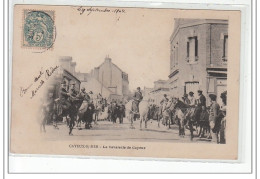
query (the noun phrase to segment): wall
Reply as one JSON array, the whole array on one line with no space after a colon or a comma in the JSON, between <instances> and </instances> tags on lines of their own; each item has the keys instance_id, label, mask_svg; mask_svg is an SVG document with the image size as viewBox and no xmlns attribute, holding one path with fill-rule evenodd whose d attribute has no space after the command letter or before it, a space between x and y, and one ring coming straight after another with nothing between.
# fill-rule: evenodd
<instances>
[{"instance_id":1,"label":"wall","mask_svg":"<svg viewBox=\"0 0 260 179\"><path fill-rule=\"evenodd\" d=\"M228 31L228 25L219 23L216 21L218 23L204 23L196 25L180 28L178 32L171 42L170 72L172 73L178 70L180 71L177 73L168 80L168 84L170 85L172 95L180 97L184 94L184 86L185 82L192 81L199 81L199 87L203 92L205 96L207 96L208 84L207 71L207 67L221 67L226 68L226 64L222 60L223 53L224 35L227 35ZM198 36L198 61L192 64L187 62L187 42L188 38L194 36ZM178 59L174 59L174 49L175 51L177 46ZM197 95L197 91L193 91L196 95ZM217 81L214 81L215 86ZM217 80L215 78L213 80ZM216 86L213 87L216 88Z\"/></svg>"},{"instance_id":2,"label":"wall","mask_svg":"<svg viewBox=\"0 0 260 179\"><path fill-rule=\"evenodd\" d=\"M194 81L198 81L199 83L199 88L205 91L206 87L206 54L207 42L206 44L207 36L207 24L201 24L203 25L198 25L179 29L179 32L174 39L171 44L171 46L175 46L178 41L178 64L171 70L172 72L178 69L179 69L179 73L173 77L172 78L170 82L174 83L176 85L172 88L175 88L171 91L176 94L171 94L178 97L182 97L184 93L184 88L185 82ZM192 36L197 36L198 42L198 61L193 63L191 63L187 62L187 42L189 37L194 37ZM197 94L196 90L194 93ZM177 80L178 81L174 82L173 81Z\"/></svg>"},{"instance_id":3,"label":"wall","mask_svg":"<svg viewBox=\"0 0 260 179\"><path fill-rule=\"evenodd\" d=\"M208 35L211 29L211 38L209 37L207 38L211 39L211 52L209 47L207 50L208 50L208 54L211 54L211 59L209 56L207 63L209 66L211 63L211 67L226 67L226 65L222 60L223 53L224 39L224 35L227 35L228 33L228 25L226 24L212 24L207 26L209 26L209 28Z\"/></svg>"}]
</instances>

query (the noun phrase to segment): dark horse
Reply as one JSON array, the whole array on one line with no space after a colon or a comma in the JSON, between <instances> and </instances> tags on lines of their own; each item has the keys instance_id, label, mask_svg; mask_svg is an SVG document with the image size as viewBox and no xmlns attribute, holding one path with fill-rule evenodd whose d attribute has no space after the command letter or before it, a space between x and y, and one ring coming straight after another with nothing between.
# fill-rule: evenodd
<instances>
[{"instance_id":1,"label":"dark horse","mask_svg":"<svg viewBox=\"0 0 260 179\"><path fill-rule=\"evenodd\" d=\"M73 135L72 132L74 125L75 127L75 122L77 118L77 114L80 107L83 101L79 99L70 97L68 101L69 101L70 105L66 108L63 107L60 103L59 99L57 100L55 100L57 104L57 117L60 118L66 117L67 123L69 127L69 135Z\"/></svg>"},{"instance_id":2,"label":"dark horse","mask_svg":"<svg viewBox=\"0 0 260 179\"><path fill-rule=\"evenodd\" d=\"M174 115L177 120L178 120L179 130L179 135L183 137L184 137L185 133L185 126L188 122L188 126L190 131L191 136L191 140L193 140L194 137L193 132L194 131L193 126L195 124L196 114L196 108L194 107L192 107L187 104L186 104L178 99L179 98L175 98L173 99L174 107Z\"/></svg>"}]
</instances>

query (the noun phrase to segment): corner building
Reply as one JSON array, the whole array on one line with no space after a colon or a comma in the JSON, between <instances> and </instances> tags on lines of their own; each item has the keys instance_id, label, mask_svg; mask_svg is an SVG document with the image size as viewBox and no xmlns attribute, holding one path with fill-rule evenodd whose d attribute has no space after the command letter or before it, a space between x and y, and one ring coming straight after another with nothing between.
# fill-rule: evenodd
<instances>
[{"instance_id":1,"label":"corner building","mask_svg":"<svg viewBox=\"0 0 260 179\"><path fill-rule=\"evenodd\" d=\"M220 94L226 90L227 80L228 43L228 21L226 20L191 19L175 19L174 30L170 38L171 49L170 62L170 72L168 82L170 89L170 93L177 97L181 97L193 90L196 98L197 90L202 90L207 99L209 94L217 94L217 101L221 104Z\"/></svg>"}]
</instances>

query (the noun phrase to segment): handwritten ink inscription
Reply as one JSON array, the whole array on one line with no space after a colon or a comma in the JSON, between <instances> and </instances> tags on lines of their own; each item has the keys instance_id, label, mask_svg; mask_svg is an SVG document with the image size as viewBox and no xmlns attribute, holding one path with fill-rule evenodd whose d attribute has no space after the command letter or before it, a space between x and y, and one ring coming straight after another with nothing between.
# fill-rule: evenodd
<instances>
[{"instance_id":1,"label":"handwritten ink inscription","mask_svg":"<svg viewBox=\"0 0 260 179\"><path fill-rule=\"evenodd\" d=\"M38 74L34 76L33 81L31 84L24 88L25 87L20 87L20 96L22 97L30 91L31 95L30 96L31 99L35 96L45 83L54 73L59 67L60 66L55 66L45 69L44 71L42 67Z\"/></svg>"},{"instance_id":2,"label":"handwritten ink inscription","mask_svg":"<svg viewBox=\"0 0 260 179\"><path fill-rule=\"evenodd\" d=\"M80 15L84 14L86 11L87 15L87 16L91 14L92 12L107 13L113 13L117 14L122 13L120 14L125 13L126 13L126 10L124 9L118 8L114 9L106 8L93 7L85 8L81 6L77 8L77 12L78 11Z\"/></svg>"}]
</instances>

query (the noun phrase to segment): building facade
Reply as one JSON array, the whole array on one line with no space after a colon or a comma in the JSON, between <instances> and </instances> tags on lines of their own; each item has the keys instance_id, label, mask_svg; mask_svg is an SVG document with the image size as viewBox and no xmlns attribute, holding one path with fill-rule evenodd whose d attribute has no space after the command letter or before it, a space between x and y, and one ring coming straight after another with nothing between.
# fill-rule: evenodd
<instances>
[{"instance_id":1,"label":"building facade","mask_svg":"<svg viewBox=\"0 0 260 179\"><path fill-rule=\"evenodd\" d=\"M154 82L154 87L153 89L149 91L149 97L153 102L154 104L159 105L160 105L161 100L164 98L164 94L168 95L172 95L170 93L170 88L168 86L168 80L158 80Z\"/></svg>"},{"instance_id":2,"label":"building facade","mask_svg":"<svg viewBox=\"0 0 260 179\"><path fill-rule=\"evenodd\" d=\"M100 88L96 88L95 91L102 94L103 97L105 93L112 98L116 98L117 99L122 98L128 95L129 93L129 87L128 74L122 71L118 66L113 63L112 64L112 59L108 57L106 57L104 61L100 66L96 67L91 71L90 76L91 78L96 80L100 85L96 84ZM109 95L106 93L110 93Z\"/></svg>"},{"instance_id":3,"label":"building facade","mask_svg":"<svg viewBox=\"0 0 260 179\"><path fill-rule=\"evenodd\" d=\"M78 92L80 90L80 86L81 82L77 77L77 73L75 71L76 62L73 62L72 57L68 56L62 56L64 57L60 57L59 60L58 80L64 81L66 82L67 90L69 90L71 83L75 83L75 87Z\"/></svg>"},{"instance_id":4,"label":"building facade","mask_svg":"<svg viewBox=\"0 0 260 179\"><path fill-rule=\"evenodd\" d=\"M228 21L226 20L189 19L175 19L174 30L170 38L171 49L170 62L170 71L168 83L170 89L170 93L177 97L181 97L191 91L197 96L197 90L201 89L206 97L209 94L216 94L220 101L219 95L226 90L228 50Z\"/></svg>"},{"instance_id":5,"label":"building facade","mask_svg":"<svg viewBox=\"0 0 260 179\"><path fill-rule=\"evenodd\" d=\"M71 84L74 83L75 83L75 88L78 93L80 90L81 85L81 81L75 76L75 69L76 63L74 62L72 62L72 57L60 57L58 61L59 67L54 73L54 77L53 79L49 81L46 91L44 95L45 100L49 100L52 99L52 103L54 103L54 100L58 98L59 98L60 89L61 85L61 82L65 81L66 85L66 89L68 92L71 88Z\"/></svg>"}]
</instances>

